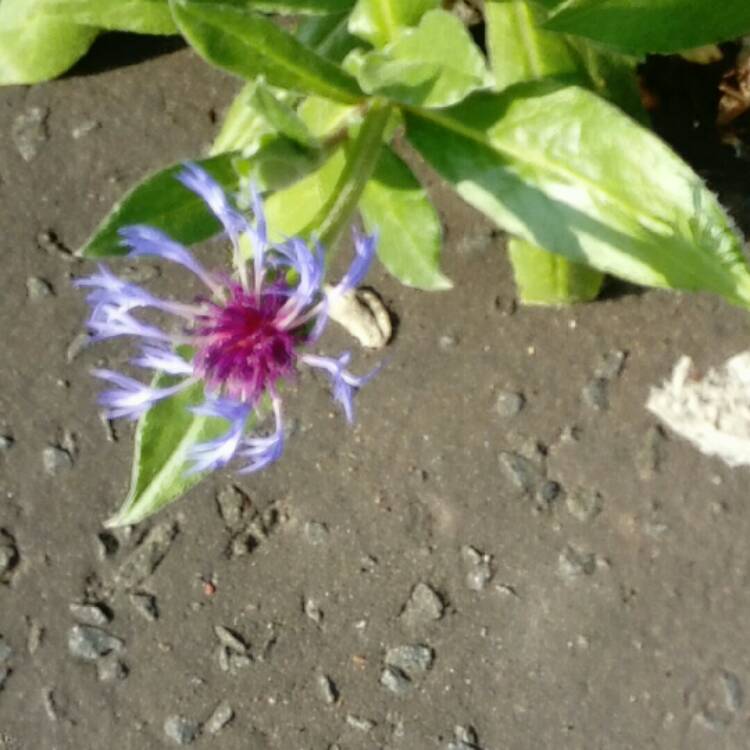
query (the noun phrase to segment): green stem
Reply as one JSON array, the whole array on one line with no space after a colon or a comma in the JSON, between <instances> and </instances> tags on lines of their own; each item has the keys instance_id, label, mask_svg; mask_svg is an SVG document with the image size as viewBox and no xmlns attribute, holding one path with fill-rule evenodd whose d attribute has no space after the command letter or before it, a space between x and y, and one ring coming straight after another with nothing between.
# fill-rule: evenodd
<instances>
[{"instance_id":1,"label":"green stem","mask_svg":"<svg viewBox=\"0 0 750 750\"><path fill-rule=\"evenodd\" d=\"M330 197L309 224L299 233L303 236L316 235L324 246L331 250L353 215L365 186L371 175L379 157L384 134L391 112L391 106L375 101L365 116L356 138L347 150L347 159L346 164Z\"/></svg>"}]
</instances>

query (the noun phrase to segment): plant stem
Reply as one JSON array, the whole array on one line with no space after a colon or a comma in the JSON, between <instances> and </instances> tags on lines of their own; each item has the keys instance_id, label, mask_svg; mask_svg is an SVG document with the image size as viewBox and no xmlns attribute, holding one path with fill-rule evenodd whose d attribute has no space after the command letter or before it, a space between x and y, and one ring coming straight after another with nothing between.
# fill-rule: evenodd
<instances>
[{"instance_id":1,"label":"plant stem","mask_svg":"<svg viewBox=\"0 0 750 750\"><path fill-rule=\"evenodd\" d=\"M382 145L383 135L391 113L391 106L375 100L364 118L356 137L347 150L347 162L330 197L307 226L299 233L303 236L316 235L323 245L331 251L355 210L365 186L371 175L377 162Z\"/></svg>"}]
</instances>

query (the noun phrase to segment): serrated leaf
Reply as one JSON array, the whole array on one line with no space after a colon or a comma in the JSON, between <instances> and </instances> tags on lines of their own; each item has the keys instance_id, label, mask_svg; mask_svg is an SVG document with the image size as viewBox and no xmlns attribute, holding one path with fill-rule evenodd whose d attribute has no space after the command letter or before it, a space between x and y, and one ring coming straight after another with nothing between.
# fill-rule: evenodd
<instances>
[{"instance_id":1,"label":"serrated leaf","mask_svg":"<svg viewBox=\"0 0 750 750\"><path fill-rule=\"evenodd\" d=\"M637 54L653 52L668 53L738 38L750 32L750 4L745 0L725 0L719 6L712 0L569 0L556 9L545 25L552 30L580 35L606 44L621 51Z\"/></svg>"},{"instance_id":2,"label":"serrated leaf","mask_svg":"<svg viewBox=\"0 0 750 750\"><path fill-rule=\"evenodd\" d=\"M74 23L98 27L103 29L125 31L148 34L173 34L177 32L167 0L45 0L44 13L61 18Z\"/></svg>"},{"instance_id":3,"label":"serrated leaf","mask_svg":"<svg viewBox=\"0 0 750 750\"><path fill-rule=\"evenodd\" d=\"M204 401L203 383L198 382L175 395L157 402L140 419L137 426L130 490L119 511L105 523L107 527L115 527L133 524L143 520L177 499L200 481L207 473L186 474L190 464L186 459L188 450L197 443L215 438L227 430L225 420L195 415L188 409ZM177 382L172 376L159 375L154 380L154 387L165 387Z\"/></svg>"},{"instance_id":4,"label":"serrated leaf","mask_svg":"<svg viewBox=\"0 0 750 750\"><path fill-rule=\"evenodd\" d=\"M408 138L422 154L465 199L509 231L531 243L638 284L689 290L709 290L741 305L750 305L750 276L741 243L724 211L696 174L656 136L595 95L583 89L538 84L513 88L502 95L477 95L450 110L406 112Z\"/></svg>"},{"instance_id":5,"label":"serrated leaf","mask_svg":"<svg viewBox=\"0 0 750 750\"><path fill-rule=\"evenodd\" d=\"M76 24L64 19L47 17L44 13L44 0L3 0L0 4L0 85L31 84L54 78L64 72L86 53L98 34L97 29Z\"/></svg>"},{"instance_id":6,"label":"serrated leaf","mask_svg":"<svg viewBox=\"0 0 750 750\"><path fill-rule=\"evenodd\" d=\"M349 20L349 29L351 33L369 42L376 47L381 47L397 38L404 29L417 24L420 19L427 11L440 7L440 0L358 0Z\"/></svg>"},{"instance_id":7,"label":"serrated leaf","mask_svg":"<svg viewBox=\"0 0 750 750\"><path fill-rule=\"evenodd\" d=\"M312 93L348 103L356 103L362 96L356 81L334 63L300 43L297 39L263 16L231 5L197 0L169 0L174 17L182 33L199 54L209 62L232 73L251 80L263 75L271 85L303 93Z\"/></svg>"},{"instance_id":8,"label":"serrated leaf","mask_svg":"<svg viewBox=\"0 0 750 750\"><path fill-rule=\"evenodd\" d=\"M483 56L464 26L453 14L440 10L434 10L425 14L416 28L406 30L393 42L381 50L373 51L362 56L356 78L366 93L386 96L402 103L426 107L444 107L456 103L478 88L487 86L490 81Z\"/></svg>"},{"instance_id":9,"label":"serrated leaf","mask_svg":"<svg viewBox=\"0 0 750 750\"><path fill-rule=\"evenodd\" d=\"M451 281L440 272L439 264L442 236L440 220L425 191L407 165L388 148L383 148L373 175L366 185L359 203L359 209L368 232L375 232L378 237L377 253L380 260L389 272L405 285L426 290L444 290L452 287Z\"/></svg>"},{"instance_id":10,"label":"serrated leaf","mask_svg":"<svg viewBox=\"0 0 750 750\"><path fill-rule=\"evenodd\" d=\"M193 244L208 239L219 231L219 224L204 202L195 194L183 186L175 177L183 165L178 164L156 173L137 185L112 210L78 254L90 258L122 255L127 251L121 246L118 231L122 227L134 224L147 224L167 232L173 239L186 244ZM234 152L195 161L228 191L237 190L238 176L233 166Z\"/></svg>"},{"instance_id":11,"label":"serrated leaf","mask_svg":"<svg viewBox=\"0 0 750 750\"><path fill-rule=\"evenodd\" d=\"M575 263L558 254L551 253L533 244L517 238L510 238L508 242L508 251L520 300L523 304L556 306L596 300L605 276L599 271L588 266Z\"/></svg>"}]
</instances>

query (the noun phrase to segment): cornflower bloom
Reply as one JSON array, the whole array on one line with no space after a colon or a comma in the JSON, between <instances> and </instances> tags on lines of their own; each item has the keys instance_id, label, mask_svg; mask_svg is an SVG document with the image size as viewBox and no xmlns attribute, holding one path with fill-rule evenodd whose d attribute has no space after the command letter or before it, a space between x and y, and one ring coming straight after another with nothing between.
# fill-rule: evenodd
<instances>
[{"instance_id":1,"label":"cornflower bloom","mask_svg":"<svg viewBox=\"0 0 750 750\"><path fill-rule=\"evenodd\" d=\"M225 420L228 429L217 438L193 445L188 454L188 473L216 470L237 458L240 474L260 470L278 459L284 450L284 432L280 383L294 375L300 364L319 369L330 379L333 398L341 405L348 420L353 421L353 398L358 389L376 373L357 376L348 371L349 352L334 358L305 353L304 347L316 341L326 325L329 301L359 286L368 270L375 251L375 237L354 233L355 258L338 285L324 290L324 251L318 242L311 246L298 237L274 244L269 243L262 201L254 190L252 196L253 224L232 204L220 186L200 167L187 163L177 179L206 203L231 241L237 278L208 271L187 248L151 226L133 225L119 231L130 258L155 257L180 265L195 274L208 291L188 304L161 299L144 288L121 279L101 265L95 274L78 280L76 285L89 289L87 299L92 309L87 325L94 341L129 335L141 341L140 354L130 362L138 367L171 376L168 386L151 385L105 368L93 373L113 386L98 397L110 418L138 418L160 400L168 398L201 381L206 400L191 409L196 414ZM140 309L152 309L175 316L180 322L178 334L137 318ZM268 436L248 432L248 418L255 412L260 417L269 404L276 426ZM251 262L243 257L243 240L252 246Z\"/></svg>"}]
</instances>

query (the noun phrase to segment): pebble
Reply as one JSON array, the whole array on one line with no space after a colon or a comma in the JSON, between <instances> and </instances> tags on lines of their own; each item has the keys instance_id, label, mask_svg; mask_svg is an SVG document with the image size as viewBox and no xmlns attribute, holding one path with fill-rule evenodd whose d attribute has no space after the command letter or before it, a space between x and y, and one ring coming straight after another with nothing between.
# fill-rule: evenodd
<instances>
[{"instance_id":1,"label":"pebble","mask_svg":"<svg viewBox=\"0 0 750 750\"><path fill-rule=\"evenodd\" d=\"M4 434L0 434L0 451L6 451L12 448L15 442L14 438L10 435Z\"/></svg>"},{"instance_id":2,"label":"pebble","mask_svg":"<svg viewBox=\"0 0 750 750\"><path fill-rule=\"evenodd\" d=\"M231 722L235 715L233 708L228 701L222 701L216 707L209 718L205 723L204 728L207 733L213 735L217 734Z\"/></svg>"},{"instance_id":3,"label":"pebble","mask_svg":"<svg viewBox=\"0 0 750 750\"><path fill-rule=\"evenodd\" d=\"M9 662L13 654L13 650L11 646L0 635L0 665L4 665Z\"/></svg>"},{"instance_id":4,"label":"pebble","mask_svg":"<svg viewBox=\"0 0 750 750\"><path fill-rule=\"evenodd\" d=\"M326 525L320 522L314 521L307 521L304 526L304 533L305 537L310 544L317 546L324 544L328 539L329 535L329 531Z\"/></svg>"},{"instance_id":5,"label":"pebble","mask_svg":"<svg viewBox=\"0 0 750 750\"><path fill-rule=\"evenodd\" d=\"M153 574L165 557L179 532L179 527L176 521L164 521L151 528L142 541L130 554L120 567L116 576L116 581L119 587L126 589L132 589L137 587Z\"/></svg>"},{"instance_id":6,"label":"pebble","mask_svg":"<svg viewBox=\"0 0 750 750\"><path fill-rule=\"evenodd\" d=\"M159 618L159 611L157 601L155 596L146 592L132 592L129 598L131 603L138 612L148 621L153 622Z\"/></svg>"},{"instance_id":7,"label":"pebble","mask_svg":"<svg viewBox=\"0 0 750 750\"><path fill-rule=\"evenodd\" d=\"M624 367L627 356L627 352L622 350L612 350L602 355L600 362L594 370L594 377L606 380L611 380L619 377Z\"/></svg>"},{"instance_id":8,"label":"pebble","mask_svg":"<svg viewBox=\"0 0 750 750\"><path fill-rule=\"evenodd\" d=\"M17 150L24 161L28 162L36 157L40 147L48 139L47 123L48 109L39 107L33 107L16 116L11 127L11 138Z\"/></svg>"},{"instance_id":9,"label":"pebble","mask_svg":"<svg viewBox=\"0 0 750 750\"><path fill-rule=\"evenodd\" d=\"M412 687L411 681L405 673L396 667L391 666L387 666L381 673L380 681L381 685L396 695L405 695Z\"/></svg>"},{"instance_id":10,"label":"pebble","mask_svg":"<svg viewBox=\"0 0 750 750\"><path fill-rule=\"evenodd\" d=\"M216 497L217 508L220 516L226 527L230 530L235 530L239 528L242 523L246 508L250 508L250 501L246 494L234 485L230 485L220 490Z\"/></svg>"},{"instance_id":11,"label":"pebble","mask_svg":"<svg viewBox=\"0 0 750 750\"><path fill-rule=\"evenodd\" d=\"M323 612L316 601L311 598L306 598L304 602L304 611L307 617L317 624L319 625L322 623L324 616Z\"/></svg>"},{"instance_id":12,"label":"pebble","mask_svg":"<svg viewBox=\"0 0 750 750\"><path fill-rule=\"evenodd\" d=\"M102 626L108 624L111 620L111 615L101 604L92 604L70 603L69 609L74 618L80 623L87 625Z\"/></svg>"},{"instance_id":13,"label":"pebble","mask_svg":"<svg viewBox=\"0 0 750 750\"><path fill-rule=\"evenodd\" d=\"M7 680L11 673L11 671L8 667L0 666L0 691L2 691L4 687Z\"/></svg>"},{"instance_id":14,"label":"pebble","mask_svg":"<svg viewBox=\"0 0 750 750\"><path fill-rule=\"evenodd\" d=\"M90 119L82 122L75 126L71 130L71 136L77 140L81 138L100 127L100 123L96 120Z\"/></svg>"},{"instance_id":15,"label":"pebble","mask_svg":"<svg viewBox=\"0 0 750 750\"><path fill-rule=\"evenodd\" d=\"M533 495L546 479L544 468L540 465L540 460L532 460L515 452L503 451L499 455L500 464L510 480L519 490L528 495Z\"/></svg>"},{"instance_id":16,"label":"pebble","mask_svg":"<svg viewBox=\"0 0 750 750\"><path fill-rule=\"evenodd\" d=\"M393 325L390 313L377 293L369 289L363 288L350 290L341 294L331 295L329 306L329 317L344 328L351 335L365 348L379 349L385 347L390 340L393 332ZM327 294L331 287L326 286Z\"/></svg>"},{"instance_id":17,"label":"pebble","mask_svg":"<svg viewBox=\"0 0 750 750\"><path fill-rule=\"evenodd\" d=\"M480 591L484 589L491 579L493 574L491 567L491 556L482 553L473 547L465 544L461 549L461 555L464 566L466 569L466 584L468 588L474 591Z\"/></svg>"},{"instance_id":18,"label":"pebble","mask_svg":"<svg viewBox=\"0 0 750 750\"><path fill-rule=\"evenodd\" d=\"M66 429L63 434L63 437L60 443L60 447L68 453L74 461L78 453L78 440L76 435L73 431Z\"/></svg>"},{"instance_id":19,"label":"pebble","mask_svg":"<svg viewBox=\"0 0 750 750\"><path fill-rule=\"evenodd\" d=\"M552 505L560 496L563 492L562 486L557 482L553 480L545 480L537 490L535 496L536 508L541 511L549 511Z\"/></svg>"},{"instance_id":20,"label":"pebble","mask_svg":"<svg viewBox=\"0 0 750 750\"><path fill-rule=\"evenodd\" d=\"M605 411L609 408L608 389L608 382L605 378L598 377L588 382L581 390L581 398L584 404L593 409L600 411Z\"/></svg>"},{"instance_id":21,"label":"pebble","mask_svg":"<svg viewBox=\"0 0 750 750\"><path fill-rule=\"evenodd\" d=\"M0 529L0 581L7 581L11 574L18 565L20 560L20 556L15 539L11 533L4 529Z\"/></svg>"},{"instance_id":22,"label":"pebble","mask_svg":"<svg viewBox=\"0 0 750 750\"><path fill-rule=\"evenodd\" d=\"M375 722L369 719L361 717L351 714L347 714L346 721L348 725L360 731L367 732L371 731L376 726Z\"/></svg>"},{"instance_id":23,"label":"pebble","mask_svg":"<svg viewBox=\"0 0 750 750\"><path fill-rule=\"evenodd\" d=\"M640 447L636 455L636 469L639 476L642 480L650 480L659 472L664 459L664 447L666 440L666 435L660 426L656 425L651 425L647 430L645 434Z\"/></svg>"},{"instance_id":24,"label":"pebble","mask_svg":"<svg viewBox=\"0 0 750 750\"><path fill-rule=\"evenodd\" d=\"M76 262L79 260L74 254L57 235L53 230L46 230L39 233L36 238L36 242L39 248L51 255L52 255L68 262Z\"/></svg>"},{"instance_id":25,"label":"pebble","mask_svg":"<svg viewBox=\"0 0 750 750\"><path fill-rule=\"evenodd\" d=\"M249 529L244 529L232 537L229 549L229 554L231 558L240 557L248 554L258 547L259 543L258 539L254 533Z\"/></svg>"},{"instance_id":26,"label":"pebble","mask_svg":"<svg viewBox=\"0 0 750 750\"><path fill-rule=\"evenodd\" d=\"M70 364L86 349L92 344L92 337L86 332L79 332L69 343L66 349L66 361Z\"/></svg>"},{"instance_id":27,"label":"pebble","mask_svg":"<svg viewBox=\"0 0 750 750\"><path fill-rule=\"evenodd\" d=\"M45 633L45 629L40 622L32 618L27 618L28 631L27 636L27 651L32 656L36 654L44 639Z\"/></svg>"},{"instance_id":28,"label":"pebble","mask_svg":"<svg viewBox=\"0 0 750 750\"><path fill-rule=\"evenodd\" d=\"M231 652L238 654L246 654L248 650L248 646L238 635L231 630L221 625L214 626L214 631L221 645L228 649Z\"/></svg>"},{"instance_id":29,"label":"pebble","mask_svg":"<svg viewBox=\"0 0 750 750\"><path fill-rule=\"evenodd\" d=\"M582 487L577 487L572 491L567 493L565 502L568 512L579 521L584 522L591 521L602 511L603 501L601 494L594 489Z\"/></svg>"},{"instance_id":30,"label":"pebble","mask_svg":"<svg viewBox=\"0 0 750 750\"><path fill-rule=\"evenodd\" d=\"M62 447L55 445L51 445L44 448L42 454L44 470L47 474L52 475L56 474L62 470L68 470L72 468L74 464L73 457L69 451Z\"/></svg>"},{"instance_id":31,"label":"pebble","mask_svg":"<svg viewBox=\"0 0 750 750\"><path fill-rule=\"evenodd\" d=\"M248 668L252 663L252 659L250 656L231 653L229 655L229 671L231 674L235 674L241 670Z\"/></svg>"},{"instance_id":32,"label":"pebble","mask_svg":"<svg viewBox=\"0 0 750 750\"><path fill-rule=\"evenodd\" d=\"M113 682L123 680L128 676L129 672L127 665L114 654L112 653L103 657L96 662L98 679L102 682Z\"/></svg>"},{"instance_id":33,"label":"pebble","mask_svg":"<svg viewBox=\"0 0 750 750\"><path fill-rule=\"evenodd\" d=\"M731 724L744 702L744 691L740 680L737 675L724 669L713 669L698 682L687 694L689 705L696 709L694 717L703 727L712 731L720 731L725 729Z\"/></svg>"},{"instance_id":34,"label":"pebble","mask_svg":"<svg viewBox=\"0 0 750 750\"><path fill-rule=\"evenodd\" d=\"M413 678L430 669L434 660L434 651L429 647L422 644L410 644L390 648L386 652L384 661L386 665L399 669L408 676Z\"/></svg>"},{"instance_id":35,"label":"pebble","mask_svg":"<svg viewBox=\"0 0 750 750\"><path fill-rule=\"evenodd\" d=\"M110 653L120 653L125 643L120 639L97 627L85 625L75 625L69 630L68 639L68 649L71 655L82 660L92 662Z\"/></svg>"},{"instance_id":36,"label":"pebble","mask_svg":"<svg viewBox=\"0 0 750 750\"><path fill-rule=\"evenodd\" d=\"M164 721L164 732L167 737L178 745L188 745L194 742L200 732L201 727L199 723L178 715L171 715Z\"/></svg>"},{"instance_id":37,"label":"pebble","mask_svg":"<svg viewBox=\"0 0 750 750\"><path fill-rule=\"evenodd\" d=\"M52 296L54 295L54 289L51 283L40 277L32 277L27 278L26 285L26 289L28 298L33 301Z\"/></svg>"},{"instance_id":38,"label":"pebble","mask_svg":"<svg viewBox=\"0 0 750 750\"><path fill-rule=\"evenodd\" d=\"M525 396L521 393L504 390L498 393L495 404L495 410L500 417L507 418L513 417L519 414L524 408L526 401Z\"/></svg>"},{"instance_id":39,"label":"pebble","mask_svg":"<svg viewBox=\"0 0 750 750\"><path fill-rule=\"evenodd\" d=\"M448 744L447 750L480 750L478 743L478 737L476 731L470 726L457 725L454 729L454 741Z\"/></svg>"},{"instance_id":40,"label":"pebble","mask_svg":"<svg viewBox=\"0 0 750 750\"><path fill-rule=\"evenodd\" d=\"M459 341L458 337L451 335L441 335L438 340L438 344L440 349L444 351L449 351L453 349L458 345Z\"/></svg>"},{"instance_id":41,"label":"pebble","mask_svg":"<svg viewBox=\"0 0 750 750\"><path fill-rule=\"evenodd\" d=\"M401 617L406 624L412 626L424 624L441 619L444 613L445 606L439 594L430 586L423 582L419 582L412 590L409 599L402 610Z\"/></svg>"},{"instance_id":42,"label":"pebble","mask_svg":"<svg viewBox=\"0 0 750 750\"><path fill-rule=\"evenodd\" d=\"M323 674L319 674L316 681L319 694L325 703L329 704L333 704L337 701L339 694L338 690L334 682L329 676Z\"/></svg>"},{"instance_id":43,"label":"pebble","mask_svg":"<svg viewBox=\"0 0 750 750\"><path fill-rule=\"evenodd\" d=\"M46 687L43 688L41 693L43 706L50 721L56 722L59 718L59 709L55 697L53 688Z\"/></svg>"},{"instance_id":44,"label":"pebble","mask_svg":"<svg viewBox=\"0 0 750 750\"><path fill-rule=\"evenodd\" d=\"M495 232L479 231L481 232L470 234L464 234L455 242L455 252L462 254L469 254L486 252L491 248L496 237Z\"/></svg>"},{"instance_id":45,"label":"pebble","mask_svg":"<svg viewBox=\"0 0 750 750\"><path fill-rule=\"evenodd\" d=\"M595 571L597 566L595 554L591 553L584 553L578 550L571 545L567 545L560 555L558 561L558 571L562 577L568 580L572 580L578 578L582 575L592 575Z\"/></svg>"},{"instance_id":46,"label":"pebble","mask_svg":"<svg viewBox=\"0 0 750 750\"><path fill-rule=\"evenodd\" d=\"M233 675L246 668L252 664L252 659L249 655L237 653L226 646L220 645L217 652L220 669Z\"/></svg>"}]
</instances>

